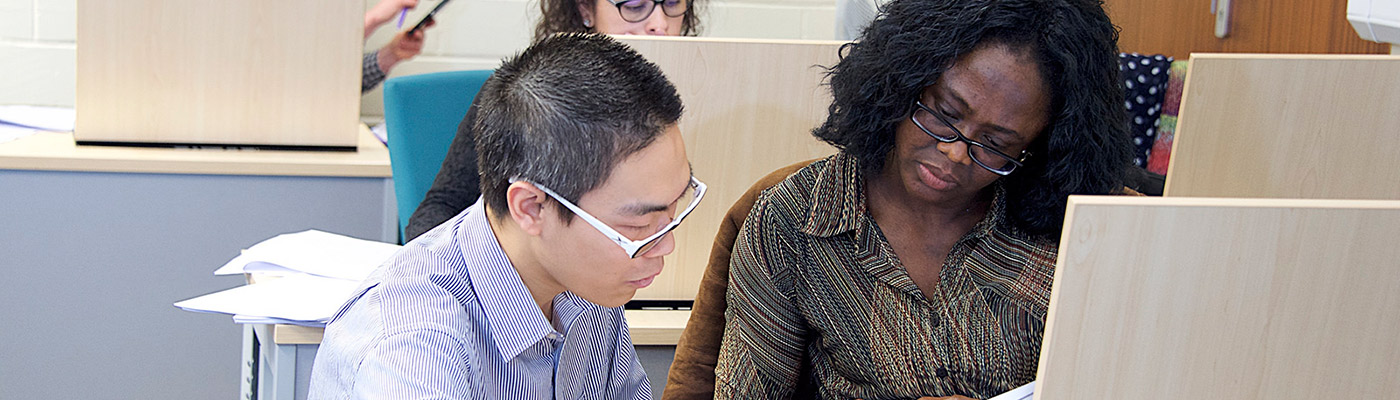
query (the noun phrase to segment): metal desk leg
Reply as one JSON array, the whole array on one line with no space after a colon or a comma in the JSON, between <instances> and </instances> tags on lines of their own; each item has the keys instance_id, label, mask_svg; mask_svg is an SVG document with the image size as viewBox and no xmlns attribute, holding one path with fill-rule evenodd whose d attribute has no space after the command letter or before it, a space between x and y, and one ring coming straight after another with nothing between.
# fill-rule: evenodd
<instances>
[{"instance_id":1,"label":"metal desk leg","mask_svg":"<svg viewBox=\"0 0 1400 400\"><path fill-rule=\"evenodd\" d=\"M239 384L240 390L240 394L239 398L245 400L255 400L257 391L256 382L254 378L258 372L255 368L256 363L253 361L258 359L259 355L257 349L257 340L252 325L243 325L242 342L242 348L240 368L240 379Z\"/></svg>"},{"instance_id":2,"label":"metal desk leg","mask_svg":"<svg viewBox=\"0 0 1400 400\"><path fill-rule=\"evenodd\" d=\"M296 391L295 385L297 360L296 353L296 345L279 345L274 343L272 325L255 325L253 329L260 346L260 359L259 374L256 380L258 384L258 399L267 400L294 400Z\"/></svg>"}]
</instances>

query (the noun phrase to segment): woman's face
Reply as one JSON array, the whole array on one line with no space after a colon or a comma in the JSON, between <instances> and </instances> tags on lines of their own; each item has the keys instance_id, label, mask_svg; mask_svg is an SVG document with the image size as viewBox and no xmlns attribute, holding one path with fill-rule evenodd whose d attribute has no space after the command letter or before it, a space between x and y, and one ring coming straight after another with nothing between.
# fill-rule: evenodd
<instances>
[{"instance_id":1,"label":"woman's face","mask_svg":"<svg viewBox=\"0 0 1400 400\"><path fill-rule=\"evenodd\" d=\"M681 10L688 6L689 0L667 0L660 4L655 4L650 0L617 0L628 2L623 3L622 10L610 0L578 0L579 10L584 19L590 22L594 32L606 34L639 35L654 35L677 36L682 32L684 13L672 12L680 16L670 17L663 9ZM623 11L640 14L639 10L644 10L648 8L652 11L637 22L628 22L622 15Z\"/></svg>"},{"instance_id":2,"label":"woman's face","mask_svg":"<svg viewBox=\"0 0 1400 400\"><path fill-rule=\"evenodd\" d=\"M965 137L1017 158L1047 127L1051 102L1048 90L1033 60L1021 51L1001 45L984 45L963 56L931 86L924 88L918 100L933 112L938 113ZM914 202L935 206L964 207L1000 176L981 166L969 156L969 145L963 141L945 143L932 137L906 116L896 128L894 149L886 164L885 174L895 178ZM929 132L947 137L956 136L949 127L925 111L915 111L914 115ZM978 159L990 164L985 156Z\"/></svg>"}]
</instances>

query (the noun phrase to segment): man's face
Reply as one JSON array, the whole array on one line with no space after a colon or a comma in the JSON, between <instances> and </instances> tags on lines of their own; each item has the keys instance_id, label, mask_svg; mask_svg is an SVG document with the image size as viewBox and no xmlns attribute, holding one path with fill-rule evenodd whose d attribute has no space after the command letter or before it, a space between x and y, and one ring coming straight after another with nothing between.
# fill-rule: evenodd
<instances>
[{"instance_id":1,"label":"man's face","mask_svg":"<svg viewBox=\"0 0 1400 400\"><path fill-rule=\"evenodd\" d=\"M617 164L602 185L580 197L576 205L631 240L641 240L664 228L686 204L676 204L690 186L691 171L680 132L676 125L671 125L649 146L631 155ZM675 240L669 233L661 239L659 244L632 258L619 246L594 227L576 216L567 226L558 217L557 210L546 209L543 215L552 220L542 231L540 237L544 244L541 256L542 267L565 289L596 304L607 307L621 306L631 299L638 289L648 286L663 269L663 257L674 250ZM556 202L552 202L550 207L564 207Z\"/></svg>"}]
</instances>

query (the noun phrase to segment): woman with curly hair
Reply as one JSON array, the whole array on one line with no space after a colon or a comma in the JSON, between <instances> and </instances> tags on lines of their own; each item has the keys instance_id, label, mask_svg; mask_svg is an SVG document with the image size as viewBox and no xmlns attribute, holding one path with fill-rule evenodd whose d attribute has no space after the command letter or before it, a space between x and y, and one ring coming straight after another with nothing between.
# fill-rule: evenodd
<instances>
[{"instance_id":1,"label":"woman with curly hair","mask_svg":"<svg viewBox=\"0 0 1400 400\"><path fill-rule=\"evenodd\" d=\"M568 32L587 32L626 35L660 35L671 36L696 34L699 23L697 7L703 0L540 0L542 17L536 27L534 40L538 41L553 34ZM476 107L473 103L463 120L433 183L425 197L415 210L405 228L405 243L456 215L475 202L480 194L478 170L473 131Z\"/></svg>"},{"instance_id":2,"label":"woman with curly hair","mask_svg":"<svg viewBox=\"0 0 1400 400\"><path fill-rule=\"evenodd\" d=\"M1129 136L1118 82L1116 31L1097 0L895 0L828 72L834 99L827 120L812 134L840 149L838 154L811 164L761 194L744 223L733 250L725 328L716 373L716 398L988 398L1034 380L1065 205L1069 194L1122 194L1126 170L1131 166Z\"/></svg>"}]
</instances>

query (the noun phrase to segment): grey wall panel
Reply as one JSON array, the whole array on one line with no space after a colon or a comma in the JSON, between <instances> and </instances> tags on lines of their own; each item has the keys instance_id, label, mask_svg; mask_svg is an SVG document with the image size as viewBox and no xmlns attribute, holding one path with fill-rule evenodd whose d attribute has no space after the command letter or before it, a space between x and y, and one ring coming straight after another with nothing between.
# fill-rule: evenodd
<instances>
[{"instance_id":1,"label":"grey wall panel","mask_svg":"<svg viewBox=\"0 0 1400 400\"><path fill-rule=\"evenodd\" d=\"M274 235L313 228L373 240L395 241L391 182L382 178L284 177L62 172L0 170L0 277L0 399L191 399L232 398L238 395L241 329L226 316L185 312L172 307L173 302L242 284L240 277L213 277L212 271L236 255L240 249Z\"/></svg>"}]
</instances>

